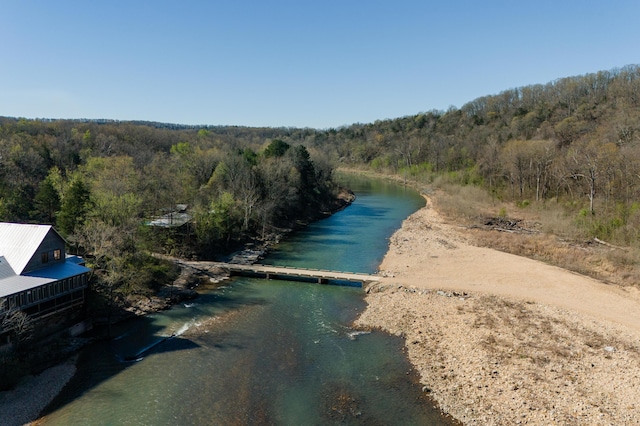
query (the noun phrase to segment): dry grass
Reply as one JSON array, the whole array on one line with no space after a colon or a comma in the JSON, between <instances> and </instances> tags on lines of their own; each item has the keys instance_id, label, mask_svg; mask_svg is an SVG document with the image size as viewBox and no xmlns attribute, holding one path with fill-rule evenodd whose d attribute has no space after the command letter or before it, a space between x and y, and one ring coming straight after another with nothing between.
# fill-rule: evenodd
<instances>
[{"instance_id":1,"label":"dry grass","mask_svg":"<svg viewBox=\"0 0 640 426\"><path fill-rule=\"evenodd\" d=\"M439 213L451 221L475 229L473 243L478 246L494 248L508 253L530 258L592 277L607 282L625 286L640 286L640 246L636 247L613 248L597 243L587 235L585 230L578 227L574 215L568 213L564 206L556 202L527 203L519 206L515 203L500 201L493 197L484 189L470 185L462 186L437 178L427 188L414 181L416 189L425 193L435 192L434 202ZM484 226L487 219L496 217L509 218L519 220L521 227L530 232L501 232ZM391 176L361 172L366 175L391 178L408 185L400 176ZM640 225L640 213L638 213L638 222Z\"/></svg>"},{"instance_id":2,"label":"dry grass","mask_svg":"<svg viewBox=\"0 0 640 426\"><path fill-rule=\"evenodd\" d=\"M451 221L462 223L472 230L473 243L478 246L494 248L509 253L534 259L618 285L640 285L640 250L636 247L614 247L599 243L585 235L584 231L577 226L573 218L566 214L562 206L554 203L532 204L523 209L512 203L501 202L494 199L482 189L468 186L464 187L450 185L441 187L434 198L437 210ZM503 218L518 221L518 229L510 229L496 230L485 225L489 218Z\"/></svg>"},{"instance_id":3,"label":"dry grass","mask_svg":"<svg viewBox=\"0 0 640 426\"><path fill-rule=\"evenodd\" d=\"M449 218L469 222L481 216L489 216L493 212L499 211L503 206L489 195L486 191L480 188L472 186L463 186L447 184L442 184L437 187L437 203L438 211Z\"/></svg>"}]
</instances>

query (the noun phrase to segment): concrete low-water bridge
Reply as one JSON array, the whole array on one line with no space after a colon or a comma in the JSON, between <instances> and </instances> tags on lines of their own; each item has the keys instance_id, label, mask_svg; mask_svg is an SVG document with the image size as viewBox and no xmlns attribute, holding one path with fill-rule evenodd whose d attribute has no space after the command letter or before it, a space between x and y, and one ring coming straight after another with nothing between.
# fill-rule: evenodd
<instances>
[{"instance_id":1,"label":"concrete low-water bridge","mask_svg":"<svg viewBox=\"0 0 640 426\"><path fill-rule=\"evenodd\" d=\"M345 282L359 283L361 285L372 282L378 282L380 278L376 275L358 273L324 270L299 268L258 264L239 264L219 262L180 262L196 268L219 268L228 271L230 275L235 275L264 278L269 279L276 279L300 281L310 281L322 284L327 284Z\"/></svg>"}]
</instances>

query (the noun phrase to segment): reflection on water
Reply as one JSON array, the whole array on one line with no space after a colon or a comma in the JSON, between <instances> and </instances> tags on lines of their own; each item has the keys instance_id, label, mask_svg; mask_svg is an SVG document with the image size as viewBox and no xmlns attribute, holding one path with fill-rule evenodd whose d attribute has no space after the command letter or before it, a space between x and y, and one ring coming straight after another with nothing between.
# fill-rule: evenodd
<instances>
[{"instance_id":1,"label":"reflection on water","mask_svg":"<svg viewBox=\"0 0 640 426\"><path fill-rule=\"evenodd\" d=\"M321 425L328 424L446 424L423 395L403 354L401 340L378 332L363 332L351 329L350 324L364 307L362 289L352 287L328 286L306 283L239 278L220 288L205 289L197 300L154 315L118 326L119 337L115 340L94 345L84 351L80 360L78 373L57 400L43 424L61 425L76 424L110 425L245 424ZM296 234L283 243L266 259L267 263L359 272L374 272L387 248L387 239L405 217L422 205L422 199L416 194L396 186L379 182L351 182L359 199L351 207Z\"/></svg>"}]
</instances>

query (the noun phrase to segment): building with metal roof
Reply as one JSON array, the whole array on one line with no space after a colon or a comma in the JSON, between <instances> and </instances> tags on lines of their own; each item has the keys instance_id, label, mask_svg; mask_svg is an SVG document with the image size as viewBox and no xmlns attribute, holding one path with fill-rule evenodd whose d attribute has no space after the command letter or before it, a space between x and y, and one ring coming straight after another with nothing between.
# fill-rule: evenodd
<instances>
[{"instance_id":1,"label":"building with metal roof","mask_svg":"<svg viewBox=\"0 0 640 426\"><path fill-rule=\"evenodd\" d=\"M0 222L0 303L0 316L16 309L23 311L33 319L39 319L70 310L81 309L84 305L89 270L79 257L66 255L66 242L53 227L48 225L17 224ZM8 331L0 329L0 336Z\"/></svg>"},{"instance_id":2,"label":"building with metal roof","mask_svg":"<svg viewBox=\"0 0 640 426\"><path fill-rule=\"evenodd\" d=\"M148 226L164 228L178 228L190 222L193 218L191 214L187 212L188 206L187 204L177 204L174 209L164 209L167 213L161 216L147 222Z\"/></svg>"}]
</instances>

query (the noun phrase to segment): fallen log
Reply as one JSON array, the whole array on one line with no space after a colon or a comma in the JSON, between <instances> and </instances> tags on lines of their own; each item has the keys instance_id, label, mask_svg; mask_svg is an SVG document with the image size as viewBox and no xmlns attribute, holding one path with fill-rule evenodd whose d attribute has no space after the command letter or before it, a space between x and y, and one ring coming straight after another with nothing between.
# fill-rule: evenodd
<instances>
[{"instance_id":1,"label":"fallen log","mask_svg":"<svg viewBox=\"0 0 640 426\"><path fill-rule=\"evenodd\" d=\"M611 248L622 250L627 250L627 248L625 247L617 246L604 241L596 237L594 237L594 241L599 244L604 245Z\"/></svg>"}]
</instances>

